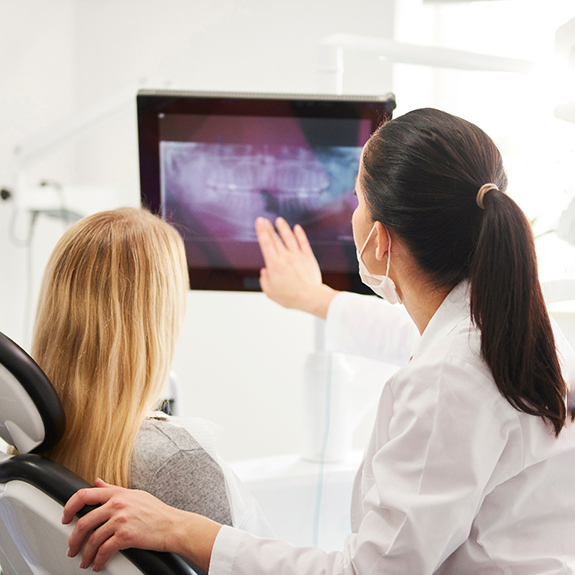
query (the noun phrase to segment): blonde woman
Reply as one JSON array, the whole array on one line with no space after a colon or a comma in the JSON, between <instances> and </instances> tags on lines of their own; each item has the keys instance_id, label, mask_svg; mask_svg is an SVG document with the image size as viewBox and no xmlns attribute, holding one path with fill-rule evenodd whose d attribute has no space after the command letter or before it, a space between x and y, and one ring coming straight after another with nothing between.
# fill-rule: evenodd
<instances>
[{"instance_id":1,"label":"blonde woman","mask_svg":"<svg viewBox=\"0 0 575 575\"><path fill-rule=\"evenodd\" d=\"M204 514L219 522L232 525L232 517L224 475L219 464L186 430L165 421L146 418L156 405L168 376L185 310L188 275L183 242L176 229L145 210L125 208L93 215L78 222L67 231L56 246L45 271L37 313L31 353L54 385L63 404L67 420L65 435L58 445L45 455L69 468L91 484L98 477L122 486L146 490L174 507Z\"/></svg>"}]
</instances>

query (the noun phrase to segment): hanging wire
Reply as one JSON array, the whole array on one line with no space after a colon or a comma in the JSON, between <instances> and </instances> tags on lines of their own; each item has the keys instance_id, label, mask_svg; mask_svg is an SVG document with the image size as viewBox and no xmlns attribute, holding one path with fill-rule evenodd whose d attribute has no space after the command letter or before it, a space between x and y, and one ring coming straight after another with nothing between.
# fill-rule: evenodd
<instances>
[{"instance_id":1,"label":"hanging wire","mask_svg":"<svg viewBox=\"0 0 575 575\"><path fill-rule=\"evenodd\" d=\"M319 465L318 482L316 492L316 497L313 524L313 547L319 547L319 526L321 513L324 479L324 469L331 424L331 402L332 380L332 362L333 354L329 352L328 359L326 382L325 419L324 434Z\"/></svg>"},{"instance_id":2,"label":"hanging wire","mask_svg":"<svg viewBox=\"0 0 575 575\"><path fill-rule=\"evenodd\" d=\"M24 342L29 342L31 325L33 286L33 238L37 220L39 213L35 211L31 213L31 217L28 235L28 244L26 247L26 292L25 299L24 322Z\"/></svg>"},{"instance_id":3,"label":"hanging wire","mask_svg":"<svg viewBox=\"0 0 575 575\"><path fill-rule=\"evenodd\" d=\"M16 220L21 210L13 209L9 224L9 239L16 247L23 248L29 248L31 244L35 225L35 221L37 217L37 212L29 212L30 219L28 227L28 232L25 238L18 238L15 229Z\"/></svg>"}]
</instances>

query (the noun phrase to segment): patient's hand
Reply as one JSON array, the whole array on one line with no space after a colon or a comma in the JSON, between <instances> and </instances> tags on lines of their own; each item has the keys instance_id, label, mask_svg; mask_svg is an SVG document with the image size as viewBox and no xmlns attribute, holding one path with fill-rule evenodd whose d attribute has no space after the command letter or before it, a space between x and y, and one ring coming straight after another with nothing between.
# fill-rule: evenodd
<instances>
[{"instance_id":1,"label":"patient's hand","mask_svg":"<svg viewBox=\"0 0 575 575\"><path fill-rule=\"evenodd\" d=\"M321 271L305 233L301 226L295 225L293 231L283 218L277 218L275 222L279 235L269 220L259 217L256 221L256 230L265 265L260 274L260 283L263 291L269 298L283 306L309 312L325 320L329 305L338 292L322 283Z\"/></svg>"},{"instance_id":2,"label":"patient's hand","mask_svg":"<svg viewBox=\"0 0 575 575\"><path fill-rule=\"evenodd\" d=\"M71 522L77 512L87 505L102 505L79 519L69 540L69 556L73 557L77 555L85 541L80 568L88 568L93 562L95 571L100 571L115 552L132 547L158 551L170 551L186 557L203 569L208 571L211 552L215 538L221 526L207 518L170 507L146 492L126 489L110 485L98 479L95 488L81 490L72 496L65 506L62 522L66 524Z\"/></svg>"}]
</instances>

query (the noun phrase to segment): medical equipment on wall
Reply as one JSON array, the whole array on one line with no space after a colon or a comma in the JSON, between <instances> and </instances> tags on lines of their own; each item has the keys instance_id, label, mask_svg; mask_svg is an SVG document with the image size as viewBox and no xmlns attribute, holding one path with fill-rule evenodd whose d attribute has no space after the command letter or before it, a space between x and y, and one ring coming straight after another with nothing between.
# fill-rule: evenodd
<instances>
[{"instance_id":1,"label":"medical equipment on wall","mask_svg":"<svg viewBox=\"0 0 575 575\"><path fill-rule=\"evenodd\" d=\"M56 182L43 178L37 183L30 182L30 172L33 167L60 149L102 126L134 111L135 98L138 90L145 86L170 87L172 82L162 79L154 78L150 79L142 78L98 100L90 106L82 108L66 117L24 138L14 146L10 168L10 183L2 191L2 198L13 200L16 211L36 213L69 221L100 210L113 207L117 204L118 188L95 186L71 186L65 182Z\"/></svg>"},{"instance_id":2,"label":"medical equipment on wall","mask_svg":"<svg viewBox=\"0 0 575 575\"><path fill-rule=\"evenodd\" d=\"M145 85L168 86L168 82L157 79L150 81L143 79L129 85L62 119L24 138L14 146L9 167L10 182L3 186L0 195L3 200L11 202L13 210L8 231L11 242L18 247L26 248L27 288L28 294L25 300L25 316L22 326L22 341L28 343L32 311L32 248L35 229L40 216L60 220L63 230L82 217L101 210L116 208L124 191L117 186L71 185L64 181L57 181L42 176L33 182L31 172L37 178L38 166L44 159L101 126L117 119L130 112L134 113L135 97L138 89Z\"/></svg>"}]
</instances>

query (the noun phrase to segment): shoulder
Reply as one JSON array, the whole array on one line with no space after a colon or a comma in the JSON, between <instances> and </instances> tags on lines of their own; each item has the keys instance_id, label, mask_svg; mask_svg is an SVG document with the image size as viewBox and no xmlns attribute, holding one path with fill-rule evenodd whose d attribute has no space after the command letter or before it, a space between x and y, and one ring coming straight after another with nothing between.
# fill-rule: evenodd
<instances>
[{"instance_id":1,"label":"shoulder","mask_svg":"<svg viewBox=\"0 0 575 575\"><path fill-rule=\"evenodd\" d=\"M199 513L221 523L231 524L230 508L227 497L225 479L220 466L200 445L188 431L166 421L146 420L140 429L132 458L131 487L148 491L169 505L184 510Z\"/></svg>"},{"instance_id":2,"label":"shoulder","mask_svg":"<svg viewBox=\"0 0 575 575\"><path fill-rule=\"evenodd\" d=\"M167 420L155 419L145 419L138 434L138 443L144 447L156 445L159 443L166 445L171 445L175 449L201 449L200 445L186 430L171 423Z\"/></svg>"},{"instance_id":3,"label":"shoulder","mask_svg":"<svg viewBox=\"0 0 575 575\"><path fill-rule=\"evenodd\" d=\"M409 379L417 382L424 379L432 388L439 385L444 386L452 386L465 392L478 389L483 389L489 393L496 387L487 364L481 357L480 346L480 332L467 321L462 321L449 333L438 339L421 354L416 351L410 364L401 372L405 377L400 379Z\"/></svg>"},{"instance_id":4,"label":"shoulder","mask_svg":"<svg viewBox=\"0 0 575 575\"><path fill-rule=\"evenodd\" d=\"M178 426L171 423L167 420L146 419L143 423L138 434L137 441L138 447L142 449L156 449L160 445L164 448L175 450L186 449L184 450L197 449L202 449L200 445L188 431Z\"/></svg>"},{"instance_id":5,"label":"shoulder","mask_svg":"<svg viewBox=\"0 0 575 575\"><path fill-rule=\"evenodd\" d=\"M131 482L133 487L145 489L150 485L158 471L169 461L183 453L187 454L186 459L190 464L195 460L205 460L208 455L189 432L167 421L147 419L143 423L137 436L132 458Z\"/></svg>"},{"instance_id":6,"label":"shoulder","mask_svg":"<svg viewBox=\"0 0 575 575\"><path fill-rule=\"evenodd\" d=\"M418 410L437 417L449 417L455 426L477 425L479 419L495 422L509 431L509 426L519 427L517 412L504 398L496 385L489 368L481 356L480 347L480 332L468 321L462 321L448 334L417 357L393 379L391 391L398 402L416 406Z\"/></svg>"},{"instance_id":7,"label":"shoulder","mask_svg":"<svg viewBox=\"0 0 575 575\"><path fill-rule=\"evenodd\" d=\"M523 464L523 438L519 415L500 393L487 367L475 353L474 345L467 340L474 334L461 332L444 338L442 345L429 347L424 354L415 357L411 363L396 374L389 383L378 409L377 436L372 450L393 455L394 461L409 460L408 467L417 462L416 467L424 469L426 476L433 477L431 470L438 471L441 480L451 473L454 478L463 469L472 470L480 479L473 479L485 486L490 481L497 483L520 471Z\"/></svg>"}]
</instances>

